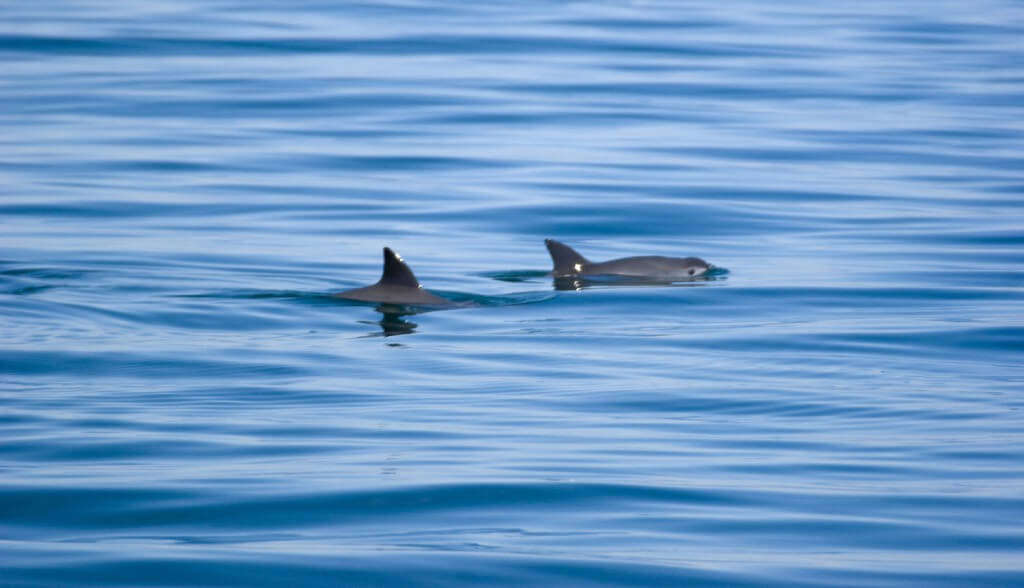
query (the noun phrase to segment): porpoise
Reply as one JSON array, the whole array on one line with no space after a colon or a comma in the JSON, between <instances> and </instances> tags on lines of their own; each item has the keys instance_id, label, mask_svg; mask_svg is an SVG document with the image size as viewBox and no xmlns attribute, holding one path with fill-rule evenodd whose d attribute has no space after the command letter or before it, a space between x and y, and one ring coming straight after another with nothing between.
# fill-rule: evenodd
<instances>
[{"instance_id":1,"label":"porpoise","mask_svg":"<svg viewBox=\"0 0 1024 588\"><path fill-rule=\"evenodd\" d=\"M702 259L694 257L681 258L658 256L642 256L628 257L601 262L591 262L569 246L553 239L545 239L545 243L553 261L553 276L560 277L595 276L601 275L610 276L621 276L631 278L647 278L667 280L683 280L695 278L703 274L713 267Z\"/></svg>"},{"instance_id":2,"label":"porpoise","mask_svg":"<svg viewBox=\"0 0 1024 588\"><path fill-rule=\"evenodd\" d=\"M381 277L377 283L364 287L340 292L333 295L334 297L351 300L399 305L450 305L455 303L447 299L432 294L422 287L409 267L398 254L386 246L383 250L383 269Z\"/></svg>"}]
</instances>

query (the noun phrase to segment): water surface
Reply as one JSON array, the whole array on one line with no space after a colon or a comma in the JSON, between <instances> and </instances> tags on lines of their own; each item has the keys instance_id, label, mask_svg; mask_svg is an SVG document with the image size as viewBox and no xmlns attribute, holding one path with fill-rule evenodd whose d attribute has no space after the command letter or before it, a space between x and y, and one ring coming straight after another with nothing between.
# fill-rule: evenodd
<instances>
[{"instance_id":1,"label":"water surface","mask_svg":"<svg viewBox=\"0 0 1024 588\"><path fill-rule=\"evenodd\" d=\"M1024 421L1024 155L1024 13L1019 3L862 2L847 7L801 2L688 3L212 2L106 4L57 1L11 4L0 24L0 583L6 586L545 585L1009 586L1024 583ZM630 255L700 256L723 270L708 279L670 285L593 283L562 289L548 275L545 237L562 239L595 261ZM331 293L376 281L384 245L400 251L427 288L466 304L457 309L402 315L330 298Z\"/></svg>"}]
</instances>

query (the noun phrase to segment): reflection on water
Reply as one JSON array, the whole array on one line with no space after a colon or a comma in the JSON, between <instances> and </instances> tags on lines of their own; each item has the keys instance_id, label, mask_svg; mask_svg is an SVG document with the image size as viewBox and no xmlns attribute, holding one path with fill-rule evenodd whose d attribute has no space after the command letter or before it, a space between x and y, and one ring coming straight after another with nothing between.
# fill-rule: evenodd
<instances>
[{"instance_id":1,"label":"reflection on water","mask_svg":"<svg viewBox=\"0 0 1024 588\"><path fill-rule=\"evenodd\" d=\"M406 320L401 317L417 313L414 311L398 307L387 305L380 305L374 309L382 314L381 320L377 321L358 321L362 324L377 325L383 330L379 333L371 333L364 336L366 337L373 337L382 336L387 337L414 333L416 328L420 325Z\"/></svg>"},{"instance_id":2,"label":"reflection on water","mask_svg":"<svg viewBox=\"0 0 1024 588\"><path fill-rule=\"evenodd\" d=\"M530 282L540 278L546 278L551 277L554 289L560 291L578 291L586 288L606 286L685 286L702 285L707 282L725 279L729 272L726 268L713 267L707 273L691 278L658 279L651 277L634 277L618 275L552 276L552 272L548 271L525 270L483 273L479 275L500 281L514 283Z\"/></svg>"},{"instance_id":3,"label":"reflection on water","mask_svg":"<svg viewBox=\"0 0 1024 588\"><path fill-rule=\"evenodd\" d=\"M616 286L702 286L709 282L724 278L720 275L704 275L687 279L664 279L640 278L612 275L582 276L561 276L552 278L554 289L562 291L577 291L593 287Z\"/></svg>"}]
</instances>

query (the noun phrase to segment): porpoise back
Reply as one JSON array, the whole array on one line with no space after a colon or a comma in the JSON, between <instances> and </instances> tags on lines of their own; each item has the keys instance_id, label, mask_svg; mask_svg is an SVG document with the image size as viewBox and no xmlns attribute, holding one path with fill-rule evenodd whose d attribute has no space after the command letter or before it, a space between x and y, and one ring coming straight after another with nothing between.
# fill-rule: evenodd
<instances>
[{"instance_id":1,"label":"porpoise back","mask_svg":"<svg viewBox=\"0 0 1024 588\"><path fill-rule=\"evenodd\" d=\"M399 255L386 246L383 250L383 269L381 277L378 282L370 286L345 291L334 294L334 297L351 300L401 305L448 305L453 303L449 300L432 294L422 287L409 267Z\"/></svg>"},{"instance_id":2,"label":"porpoise back","mask_svg":"<svg viewBox=\"0 0 1024 588\"><path fill-rule=\"evenodd\" d=\"M603 275L637 278L653 278L682 280L695 278L707 272L712 266L700 258L692 257L681 258L658 256L643 256L629 257L600 262L591 262L567 245L553 239L545 239L545 243L552 258L554 267L552 273L556 277L592 276Z\"/></svg>"}]
</instances>

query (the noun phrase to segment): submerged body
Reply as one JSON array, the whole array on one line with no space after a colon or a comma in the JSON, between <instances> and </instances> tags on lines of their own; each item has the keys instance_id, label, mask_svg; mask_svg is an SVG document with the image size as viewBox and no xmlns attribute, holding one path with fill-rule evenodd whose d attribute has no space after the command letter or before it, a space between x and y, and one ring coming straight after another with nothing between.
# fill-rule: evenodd
<instances>
[{"instance_id":1,"label":"submerged body","mask_svg":"<svg viewBox=\"0 0 1024 588\"><path fill-rule=\"evenodd\" d=\"M591 262L567 245L552 239L545 239L545 243L552 258L554 267L552 273L556 277L596 276L601 275L635 278L650 278L664 280L683 280L695 278L702 275L713 267L702 259L694 257L681 258L658 256L639 256L616 259L603 262Z\"/></svg>"},{"instance_id":2,"label":"submerged body","mask_svg":"<svg viewBox=\"0 0 1024 588\"><path fill-rule=\"evenodd\" d=\"M381 278L377 283L369 286L340 292L332 296L339 298L358 301L398 305L449 305L454 303L449 300L432 294L421 286L411 270L401 257L389 248L385 247L383 251L384 263Z\"/></svg>"}]
</instances>

